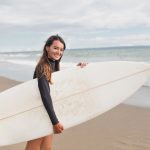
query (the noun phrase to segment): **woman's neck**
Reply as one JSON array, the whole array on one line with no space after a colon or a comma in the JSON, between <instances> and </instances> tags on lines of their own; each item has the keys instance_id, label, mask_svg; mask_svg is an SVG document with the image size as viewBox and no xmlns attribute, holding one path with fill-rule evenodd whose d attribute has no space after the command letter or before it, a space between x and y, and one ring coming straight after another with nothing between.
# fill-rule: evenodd
<instances>
[{"instance_id":1,"label":"woman's neck","mask_svg":"<svg viewBox=\"0 0 150 150\"><path fill-rule=\"evenodd\" d=\"M51 62L55 62L57 60L51 59L53 58L49 58L47 59Z\"/></svg>"}]
</instances>

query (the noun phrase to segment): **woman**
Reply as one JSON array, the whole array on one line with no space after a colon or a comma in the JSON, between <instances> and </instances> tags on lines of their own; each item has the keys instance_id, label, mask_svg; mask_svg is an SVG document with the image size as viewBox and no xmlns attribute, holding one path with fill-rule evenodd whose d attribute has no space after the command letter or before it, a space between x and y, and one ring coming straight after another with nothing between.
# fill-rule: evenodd
<instances>
[{"instance_id":1,"label":"woman","mask_svg":"<svg viewBox=\"0 0 150 150\"><path fill-rule=\"evenodd\" d=\"M37 78L38 80L38 85L42 100L45 107L52 123L53 124L54 132L55 134L62 133L62 132L64 129L63 125L60 123L55 113L53 106L52 99L51 99L49 83L53 83L51 81L51 73L60 70L60 61L66 47L64 40L59 36L57 35L53 35L47 40L43 49L43 53L36 67L34 74L34 78ZM50 135L43 137L29 141L28 141L26 146L26 150L51 150L52 146L52 141L53 135ZM83 67L87 64L83 63L80 63L77 65Z\"/></svg>"},{"instance_id":2,"label":"woman","mask_svg":"<svg viewBox=\"0 0 150 150\"><path fill-rule=\"evenodd\" d=\"M59 70L60 65L59 67L60 60L63 55L64 51L66 47L64 40L59 36L58 35L54 36L56 35L52 36L46 41L46 42L44 47L42 56L39 61L36 67L34 74L34 78L38 78L38 83L39 89L43 103L47 111L54 128L54 132L57 133L61 133L63 130L63 126L58 120L57 116L56 116L53 108L52 99L51 99L49 83L53 83L51 81L51 73ZM52 140L53 135L49 135L38 139L32 140L27 142L26 149L27 150L37 150L41 149L46 150L51 150Z\"/></svg>"}]
</instances>

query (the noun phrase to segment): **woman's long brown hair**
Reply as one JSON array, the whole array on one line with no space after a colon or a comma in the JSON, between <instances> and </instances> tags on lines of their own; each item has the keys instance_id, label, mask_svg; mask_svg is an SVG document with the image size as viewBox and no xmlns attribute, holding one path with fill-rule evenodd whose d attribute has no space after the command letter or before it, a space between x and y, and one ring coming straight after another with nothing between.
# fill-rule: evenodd
<instances>
[{"instance_id":1,"label":"woman's long brown hair","mask_svg":"<svg viewBox=\"0 0 150 150\"><path fill-rule=\"evenodd\" d=\"M48 55L46 49L47 46L51 46L53 43L53 41L57 40L61 42L64 46L64 51L66 47L64 40L61 37L57 35L52 35L54 36L49 37L45 44L43 49L43 53L37 65L35 70L36 76L37 78L41 78L44 74L45 75L49 83L50 82L52 84L51 78L52 68L51 68L49 63L48 60ZM60 63L61 57L59 60L55 61L55 70L58 71L60 70Z\"/></svg>"}]
</instances>

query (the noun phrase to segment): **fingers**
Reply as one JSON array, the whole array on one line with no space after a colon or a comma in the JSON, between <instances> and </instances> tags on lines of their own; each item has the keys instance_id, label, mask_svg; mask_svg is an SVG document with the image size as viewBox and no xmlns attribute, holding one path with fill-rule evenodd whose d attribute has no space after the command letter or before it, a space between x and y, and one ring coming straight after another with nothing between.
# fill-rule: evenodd
<instances>
[{"instance_id":1,"label":"fingers","mask_svg":"<svg viewBox=\"0 0 150 150\"><path fill-rule=\"evenodd\" d=\"M62 132L64 129L63 125L59 123L53 126L54 130L54 133L57 134L62 133Z\"/></svg>"},{"instance_id":2,"label":"fingers","mask_svg":"<svg viewBox=\"0 0 150 150\"><path fill-rule=\"evenodd\" d=\"M85 63L81 62L76 65L81 67L81 68L85 67L88 63Z\"/></svg>"},{"instance_id":3,"label":"fingers","mask_svg":"<svg viewBox=\"0 0 150 150\"><path fill-rule=\"evenodd\" d=\"M62 130L63 132L64 128L63 125L59 125L60 130Z\"/></svg>"},{"instance_id":4,"label":"fingers","mask_svg":"<svg viewBox=\"0 0 150 150\"><path fill-rule=\"evenodd\" d=\"M62 133L62 129L57 127L54 128L54 133L57 134Z\"/></svg>"},{"instance_id":5,"label":"fingers","mask_svg":"<svg viewBox=\"0 0 150 150\"><path fill-rule=\"evenodd\" d=\"M64 130L64 127L62 125L61 129Z\"/></svg>"}]
</instances>

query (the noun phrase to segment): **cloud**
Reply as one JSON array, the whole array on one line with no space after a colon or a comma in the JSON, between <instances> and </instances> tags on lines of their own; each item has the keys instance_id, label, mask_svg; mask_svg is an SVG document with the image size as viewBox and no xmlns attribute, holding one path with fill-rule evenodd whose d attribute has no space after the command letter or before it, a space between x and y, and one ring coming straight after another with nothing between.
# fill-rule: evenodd
<instances>
[{"instance_id":1,"label":"cloud","mask_svg":"<svg viewBox=\"0 0 150 150\"><path fill-rule=\"evenodd\" d=\"M100 36L93 37L95 36L87 37L88 38L82 37L77 40L75 40L75 38L72 40L75 41L71 45L74 47L76 47L78 44L78 48L84 48L87 43L92 43L92 45L87 46L91 48L98 47L104 47L121 46L126 46L143 45L149 45L150 37L150 35L148 34L138 34L140 35L131 34L131 35L115 36L110 37L108 36L104 37ZM79 43L82 43L80 46Z\"/></svg>"},{"instance_id":2,"label":"cloud","mask_svg":"<svg viewBox=\"0 0 150 150\"><path fill-rule=\"evenodd\" d=\"M98 0L78 0L74 1L66 0L42 0L44 1L36 0L4 0L6 1L0 0L0 39L4 42L0 44L7 47L5 41L9 39L9 41L15 39L13 42L14 48L18 41L20 41L21 45L25 46L33 47L32 43L40 43L39 39L40 40L44 41L45 37L57 33L62 35L67 40L69 47L83 47L105 45L118 44L119 39L123 39L119 43L129 44L126 42L136 41L133 37L139 37L140 43L147 43L147 34L150 33L149 26L150 28L150 10L149 8L150 4L150 0L125 0L104 0L106 1ZM123 35L118 35L122 34L122 30L127 33ZM30 39L31 37L33 42L30 43ZM25 40L27 44L23 44ZM147 31L146 35L145 29ZM39 47L39 44L36 45ZM131 42L134 43L138 42Z\"/></svg>"},{"instance_id":3,"label":"cloud","mask_svg":"<svg viewBox=\"0 0 150 150\"><path fill-rule=\"evenodd\" d=\"M55 22L59 24L67 23L68 25L73 23L81 25L87 28L87 27L91 28L95 27L100 28L118 28L118 27L122 28L130 26L143 25L150 25L150 12L148 6L150 3L148 0L143 1L137 0L130 1L128 0L124 1L112 0L99 1L95 0L87 1L83 0L79 0L73 1L67 0L57 1L59 0L51 1L46 0L42 1L36 0L38 1L32 0L22 1L14 0L12 4L12 0L11 2L5 1L1 7L1 23L21 25L28 26L26 25L32 26L30 25L45 24Z\"/></svg>"}]
</instances>

